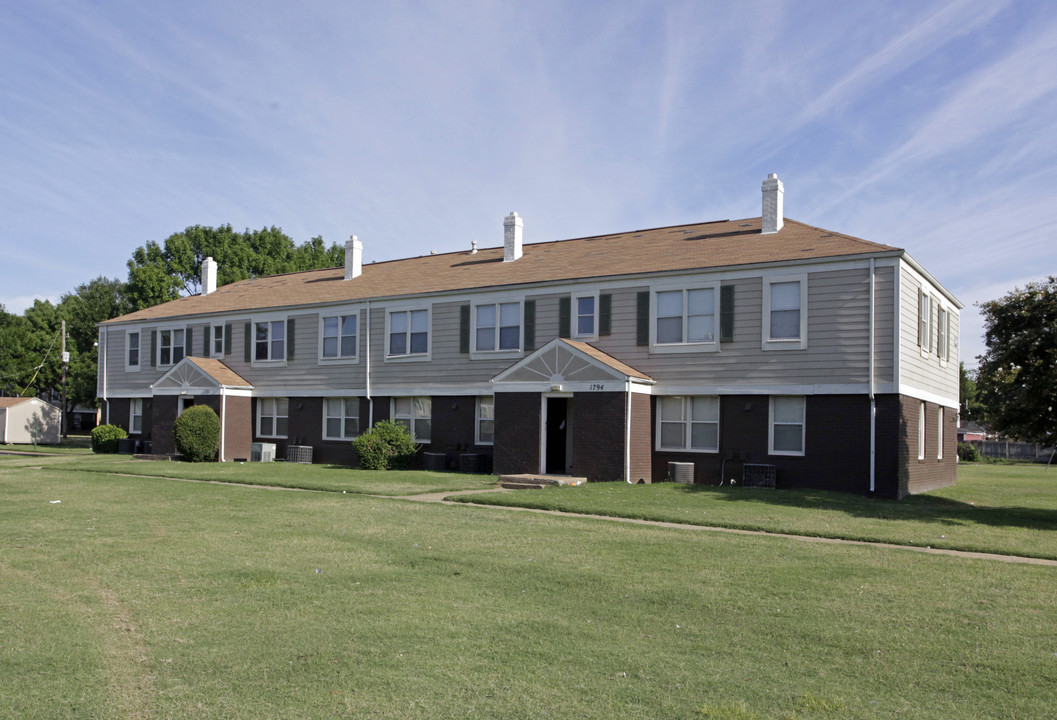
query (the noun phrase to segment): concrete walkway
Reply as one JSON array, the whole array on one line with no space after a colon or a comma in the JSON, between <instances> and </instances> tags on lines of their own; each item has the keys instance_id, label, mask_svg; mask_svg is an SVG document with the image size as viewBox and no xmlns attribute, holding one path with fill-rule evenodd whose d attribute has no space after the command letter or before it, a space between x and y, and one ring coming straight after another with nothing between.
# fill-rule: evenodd
<instances>
[{"instance_id":1,"label":"concrete walkway","mask_svg":"<svg viewBox=\"0 0 1057 720\"><path fill-rule=\"evenodd\" d=\"M446 498L492 492L531 492L497 489L487 490L474 490L406 496L394 499L479 507L546 514L556 516L584 518L690 531L726 533L740 535L772 537L807 542L875 547L962 558L992 560L1009 563L1057 567L1057 560L926 547L920 547L890 543L874 542L739 529L648 520L532 508L497 505L470 504L451 501Z\"/></svg>"}]
</instances>

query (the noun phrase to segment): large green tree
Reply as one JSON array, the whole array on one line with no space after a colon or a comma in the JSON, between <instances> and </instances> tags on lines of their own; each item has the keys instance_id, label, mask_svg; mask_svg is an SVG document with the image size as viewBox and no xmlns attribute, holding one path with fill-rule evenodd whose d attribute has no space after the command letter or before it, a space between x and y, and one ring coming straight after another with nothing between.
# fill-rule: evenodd
<instances>
[{"instance_id":1,"label":"large green tree","mask_svg":"<svg viewBox=\"0 0 1057 720\"><path fill-rule=\"evenodd\" d=\"M1057 443L1057 300L1057 277L1051 276L1047 280L1030 283L1023 289L1015 289L1002 298L980 304L985 328L986 353L982 356L977 381L994 428L1011 437L1052 446Z\"/></svg>"},{"instance_id":2,"label":"large green tree","mask_svg":"<svg viewBox=\"0 0 1057 720\"><path fill-rule=\"evenodd\" d=\"M210 227L196 225L169 236L162 245L152 241L136 249L128 262L129 274L126 293L131 309L139 309L200 292L201 262L211 256L218 264L218 286L245 279L282 273L341 266L344 262L344 248L335 244L327 247L320 236L298 245L275 226L254 230L236 231L229 225Z\"/></svg>"},{"instance_id":3,"label":"large green tree","mask_svg":"<svg viewBox=\"0 0 1057 720\"><path fill-rule=\"evenodd\" d=\"M977 375L976 371L967 370L964 363L960 363L960 403L962 420L983 424L987 422L987 410L981 399L981 395L976 379Z\"/></svg>"}]
</instances>

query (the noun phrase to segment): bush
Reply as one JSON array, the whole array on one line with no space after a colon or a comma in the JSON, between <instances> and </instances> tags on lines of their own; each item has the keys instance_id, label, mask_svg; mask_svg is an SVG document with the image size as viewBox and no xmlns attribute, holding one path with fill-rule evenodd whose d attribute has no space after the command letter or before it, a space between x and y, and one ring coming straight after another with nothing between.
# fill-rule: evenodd
<instances>
[{"instance_id":1,"label":"bush","mask_svg":"<svg viewBox=\"0 0 1057 720\"><path fill-rule=\"evenodd\" d=\"M957 452L959 460L963 462L981 462L981 455L978 449L972 444L965 442L959 442Z\"/></svg>"},{"instance_id":2,"label":"bush","mask_svg":"<svg viewBox=\"0 0 1057 720\"><path fill-rule=\"evenodd\" d=\"M193 462L216 461L220 440L220 421L214 410L206 405L197 405L187 409L176 419L173 430L176 449L187 460Z\"/></svg>"},{"instance_id":3,"label":"bush","mask_svg":"<svg viewBox=\"0 0 1057 720\"><path fill-rule=\"evenodd\" d=\"M402 425L389 421L380 421L371 429L358 436L352 443L358 455L361 468L371 470L405 469L409 468L419 448L408 430Z\"/></svg>"},{"instance_id":4,"label":"bush","mask_svg":"<svg viewBox=\"0 0 1057 720\"><path fill-rule=\"evenodd\" d=\"M119 446L118 440L128 438L128 434L123 428L109 424L98 426L91 431L91 444L93 453L107 453L114 454L118 452Z\"/></svg>"}]
</instances>

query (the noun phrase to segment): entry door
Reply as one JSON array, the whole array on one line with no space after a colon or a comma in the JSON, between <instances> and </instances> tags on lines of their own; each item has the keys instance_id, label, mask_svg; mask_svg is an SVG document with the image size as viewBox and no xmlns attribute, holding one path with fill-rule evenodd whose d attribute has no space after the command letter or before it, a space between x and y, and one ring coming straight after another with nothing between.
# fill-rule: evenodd
<instances>
[{"instance_id":1,"label":"entry door","mask_svg":"<svg viewBox=\"0 0 1057 720\"><path fill-rule=\"evenodd\" d=\"M563 475L568 474L568 469L571 465L571 452L568 448L569 428L569 398L563 397L548 397L546 401L546 455L545 470L547 474Z\"/></svg>"},{"instance_id":2,"label":"entry door","mask_svg":"<svg viewBox=\"0 0 1057 720\"><path fill-rule=\"evenodd\" d=\"M180 396L178 403L178 416L182 414L186 409L195 405L195 399L192 397L188 397Z\"/></svg>"}]
</instances>

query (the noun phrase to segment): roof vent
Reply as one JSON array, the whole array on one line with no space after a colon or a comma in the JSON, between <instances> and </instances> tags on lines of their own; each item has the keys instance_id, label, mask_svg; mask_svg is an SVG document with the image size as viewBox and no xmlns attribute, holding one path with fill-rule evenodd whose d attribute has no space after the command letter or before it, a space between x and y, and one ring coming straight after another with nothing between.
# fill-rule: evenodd
<instances>
[{"instance_id":1,"label":"roof vent","mask_svg":"<svg viewBox=\"0 0 1057 720\"><path fill-rule=\"evenodd\" d=\"M207 295L216 291L218 266L215 260L210 256L203 260L201 268L201 295Z\"/></svg>"},{"instance_id":2,"label":"roof vent","mask_svg":"<svg viewBox=\"0 0 1057 720\"><path fill-rule=\"evenodd\" d=\"M523 219L515 212L511 212L504 220L504 262L514 262L522 256L522 245Z\"/></svg>"},{"instance_id":3,"label":"roof vent","mask_svg":"<svg viewBox=\"0 0 1057 720\"><path fill-rule=\"evenodd\" d=\"M352 235L345 245L345 280L349 280L358 277L362 274L362 260L363 246L362 242L358 240L357 236Z\"/></svg>"},{"instance_id":4,"label":"roof vent","mask_svg":"<svg viewBox=\"0 0 1057 720\"><path fill-rule=\"evenodd\" d=\"M778 232L784 225L784 186L775 173L771 173L762 183L762 192L763 196L761 230L761 234L772 234Z\"/></svg>"}]
</instances>

